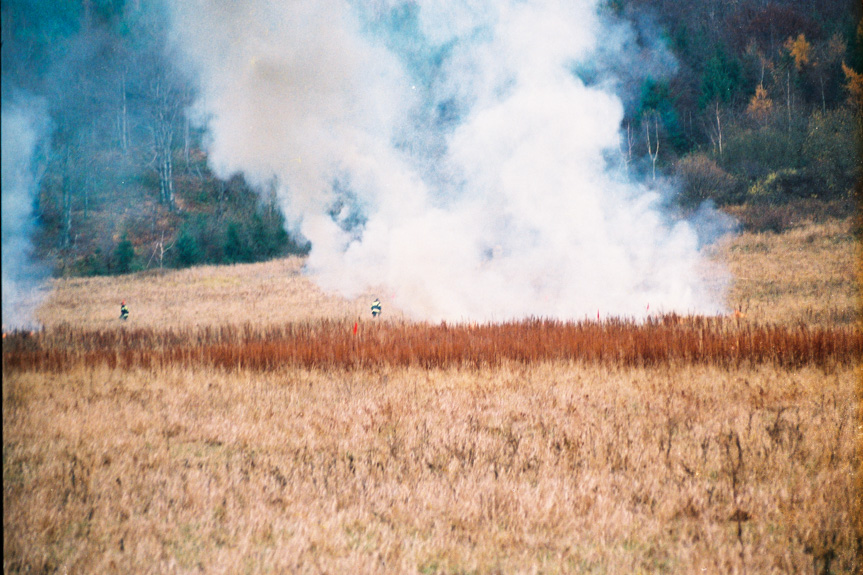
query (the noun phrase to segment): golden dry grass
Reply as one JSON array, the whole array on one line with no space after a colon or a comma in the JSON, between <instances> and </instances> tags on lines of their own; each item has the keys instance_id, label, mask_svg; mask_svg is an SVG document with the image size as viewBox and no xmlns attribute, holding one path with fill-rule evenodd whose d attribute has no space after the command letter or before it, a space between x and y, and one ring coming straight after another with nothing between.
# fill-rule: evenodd
<instances>
[{"instance_id":1,"label":"golden dry grass","mask_svg":"<svg viewBox=\"0 0 863 575\"><path fill-rule=\"evenodd\" d=\"M4 567L5 571L134 572L391 572L395 573L530 572L804 572L829 560L834 573L856 569L853 528L853 369L783 371L767 367L726 371L711 367L623 368L557 363L478 370L397 369L324 372L292 369L266 374L187 369L156 372L81 368L58 376L16 373L4 381Z\"/></svg>"},{"instance_id":2,"label":"golden dry grass","mask_svg":"<svg viewBox=\"0 0 863 575\"><path fill-rule=\"evenodd\" d=\"M207 266L183 270L156 271L116 277L58 279L51 281L50 294L38 311L37 319L48 328L65 323L81 328L98 329L118 327L120 300L126 300L131 310L130 323L136 326L161 328L226 325L250 322L263 326L308 319L369 319L369 306L374 295L382 297L385 318L400 319L405 316L385 297L385 292L367 293L351 301L322 292L302 271L304 260L296 257L264 263L227 266ZM781 234L745 233L714 248L714 258L726 264L733 279L727 298L727 308L742 310L750 321L786 325L851 325L856 319L860 304L859 278L855 276L855 261L859 261L860 245L853 239L850 220L833 220L825 224L808 224Z\"/></svg>"},{"instance_id":3,"label":"golden dry grass","mask_svg":"<svg viewBox=\"0 0 863 575\"><path fill-rule=\"evenodd\" d=\"M860 292L860 245L851 232L852 220L832 220L823 224L806 224L781 234L767 233L746 233L722 245L717 256L726 262L734 280L728 295L729 308L742 310L751 319L765 323L788 325L803 323L810 325L850 325L858 321L861 307Z\"/></svg>"},{"instance_id":4,"label":"golden dry grass","mask_svg":"<svg viewBox=\"0 0 863 575\"><path fill-rule=\"evenodd\" d=\"M136 367L72 364L59 371L8 369L4 342L3 408L4 573L269 573L672 573L859 572L863 513L855 491L860 449L858 367L835 362L789 369L770 362L727 367L674 362L639 368L614 362L550 361L502 362L485 368L375 365L364 369L283 367L221 369L202 361ZM268 263L82 280L57 280L39 314L47 338L64 333L151 330L156 336L254 324L253 331L324 319L346 326L368 314L366 297L350 302L322 294L300 272L300 259ZM855 320L854 244L843 221L774 236L746 235L716 250L739 278L732 287L730 304L744 302L744 325L816 326L849 329ZM125 324L117 319L120 298L130 303L133 318ZM384 300L387 317L399 316Z\"/></svg>"},{"instance_id":5,"label":"golden dry grass","mask_svg":"<svg viewBox=\"0 0 863 575\"><path fill-rule=\"evenodd\" d=\"M180 327L234 325L248 322L259 326L278 325L301 320L330 319L356 319L369 316L369 306L374 295L370 292L352 301L325 293L303 274L304 258L293 257L262 263L227 266L205 266L181 270L152 271L116 277L70 278L53 280L48 297L37 313L37 319L48 329L65 323L79 328L104 329L123 327L118 321L120 302L125 300L131 311L129 325L165 329ZM404 317L388 304L384 311L389 319Z\"/></svg>"}]
</instances>

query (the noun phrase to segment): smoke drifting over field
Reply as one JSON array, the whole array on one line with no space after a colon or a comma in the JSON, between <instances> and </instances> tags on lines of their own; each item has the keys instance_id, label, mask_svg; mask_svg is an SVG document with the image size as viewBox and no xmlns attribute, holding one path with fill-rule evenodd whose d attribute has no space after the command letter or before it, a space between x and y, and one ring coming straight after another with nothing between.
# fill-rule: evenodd
<instances>
[{"instance_id":1,"label":"smoke drifting over field","mask_svg":"<svg viewBox=\"0 0 863 575\"><path fill-rule=\"evenodd\" d=\"M417 318L499 320L533 315L566 318L614 314L641 317L649 310L713 313L721 310L721 297L702 279L703 263L695 227L684 221L671 222L660 207L660 195L629 179L608 159L618 153L623 106L615 90L614 65L637 61L626 51L627 31L618 24L610 29L596 13L596 1L394 1L351 3L338 0L278 3L261 0L239 3L201 0L173 4L174 39L199 79L198 117L209 127L211 164L221 178L240 171L261 188L275 185L291 224L313 243L308 266L324 287L351 297L370 288Z\"/></svg>"},{"instance_id":2,"label":"smoke drifting over field","mask_svg":"<svg viewBox=\"0 0 863 575\"><path fill-rule=\"evenodd\" d=\"M35 327L33 313L39 301L38 291L47 275L46 269L31 259L32 246L30 238L34 225L33 205L38 183L37 149L47 132L47 116L43 100L20 96L8 102L4 99L2 106L2 198L2 302L2 321L4 329Z\"/></svg>"}]
</instances>

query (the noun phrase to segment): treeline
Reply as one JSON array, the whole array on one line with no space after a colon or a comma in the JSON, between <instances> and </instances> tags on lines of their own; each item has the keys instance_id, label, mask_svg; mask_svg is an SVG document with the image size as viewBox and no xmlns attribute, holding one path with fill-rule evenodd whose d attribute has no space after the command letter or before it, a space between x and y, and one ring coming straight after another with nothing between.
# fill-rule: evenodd
<instances>
[{"instance_id":1,"label":"treeline","mask_svg":"<svg viewBox=\"0 0 863 575\"><path fill-rule=\"evenodd\" d=\"M202 144L203 132L192 124L189 115L194 96L193 82L185 76L168 47L168 23L161 2L106 0L55 2L47 0L4 0L2 7L3 102L46 107L49 137L37 152L40 187L33 207L37 221L36 248L38 258L50 262L57 275L92 275L125 273L149 268L181 267L202 263L226 263L258 261L292 253L307 253L309 246L285 232L285 219L273 194L257 194L239 175L226 181L217 178L208 167Z\"/></svg>"},{"instance_id":2,"label":"treeline","mask_svg":"<svg viewBox=\"0 0 863 575\"><path fill-rule=\"evenodd\" d=\"M254 193L241 177L221 181L208 169L203 143L204 133L189 120L195 88L169 50L167 19L158 2L142 0L5 0L2 4L2 99L38 98L45 103L50 120L50 140L39 150L41 183L35 205L38 255L63 275L118 273L156 267L176 267L205 263L244 262L307 251L310 246L284 232L284 217L272 193ZM679 203L693 207L708 199L725 206L812 206L813 201L839 206L827 211L848 214L852 208L854 187L861 177L861 111L863 107L863 37L859 0L833 0L815 3L798 0L707 0L682 6L678 0L608 0L602 7L609 19L631 23L636 31L634 44L644 62L669 59L674 66L641 67L631 61L615 71L627 93L619 159L650 182L672 179L680 190ZM789 218L773 218L768 226L779 230Z\"/></svg>"},{"instance_id":3,"label":"treeline","mask_svg":"<svg viewBox=\"0 0 863 575\"><path fill-rule=\"evenodd\" d=\"M861 112L863 108L863 27L860 3L836 0L814 3L795 0L708 0L683 6L675 0L610 0L608 9L617 16L640 22L646 36L660 34L660 46L673 52L677 68L669 76L641 78L637 97L629 109L625 123L629 142L621 149L646 172L654 169L677 177L681 186L680 202L693 206L709 198L720 204L780 205L807 199L827 200L853 209L854 188L861 175Z\"/></svg>"}]
</instances>

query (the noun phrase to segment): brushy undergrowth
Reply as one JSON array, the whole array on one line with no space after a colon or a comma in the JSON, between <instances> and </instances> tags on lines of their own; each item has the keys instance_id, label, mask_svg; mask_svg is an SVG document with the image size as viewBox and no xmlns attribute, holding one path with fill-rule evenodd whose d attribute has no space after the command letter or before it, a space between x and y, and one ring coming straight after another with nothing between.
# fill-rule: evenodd
<instances>
[{"instance_id":1,"label":"brushy undergrowth","mask_svg":"<svg viewBox=\"0 0 863 575\"><path fill-rule=\"evenodd\" d=\"M252 325L159 330L147 328L100 330L87 330L64 326L33 333L19 331L3 338L3 369L62 371L73 365L104 365L115 367L213 366L230 369L272 370L286 365L319 368L363 368L381 366L417 366L427 368L498 366L507 361L526 362L572 360L639 366L691 363L723 366L770 363L780 367L821 366L836 363L847 364L863 356L863 333L853 328L759 325L721 317L663 315L640 322L618 319L596 322L566 322L544 318L494 324L435 324L400 322L354 323L328 320L263 327Z\"/></svg>"}]
</instances>

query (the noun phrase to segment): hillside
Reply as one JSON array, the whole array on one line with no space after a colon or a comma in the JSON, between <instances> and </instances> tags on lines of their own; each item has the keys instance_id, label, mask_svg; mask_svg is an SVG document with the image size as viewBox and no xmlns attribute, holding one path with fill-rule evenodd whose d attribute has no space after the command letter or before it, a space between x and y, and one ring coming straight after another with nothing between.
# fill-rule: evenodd
<instances>
[{"instance_id":1,"label":"hillside","mask_svg":"<svg viewBox=\"0 0 863 575\"><path fill-rule=\"evenodd\" d=\"M35 185L17 218L34 222L27 235L35 240L35 258L47 264L55 276L83 276L214 263L253 262L309 250L304 238L285 232L284 197L276 198L277 182L251 185L240 175L217 175L209 169L209 127L193 113L198 87L194 75L170 52L167 35L169 12L160 2L33 3L15 1L2 4L3 106L31 111L36 138L32 165ZM861 175L860 140L863 99L863 37L859 2L835 0L813 4L789 0L735 2L732 9L717 0L680 9L677 2L662 0L601 1L601 15L621 32L622 46L597 53L571 70L584 84L612 85L625 106L619 154L610 154L609 167L623 166L634 179L665 190L679 190L675 201L688 210L709 199L722 206L780 206L802 202L817 212L813 199L837 207L840 218L854 211L854 185ZM417 6L397 4L370 15L369 30L377 30L407 67L423 57L439 68L447 57L446 46L415 47L430 43L419 31ZM459 118L456 104L443 102L427 120L444 130ZM350 194L338 180L332 182L330 214L336 220ZM788 228L780 217L772 217L774 231Z\"/></svg>"}]
</instances>

